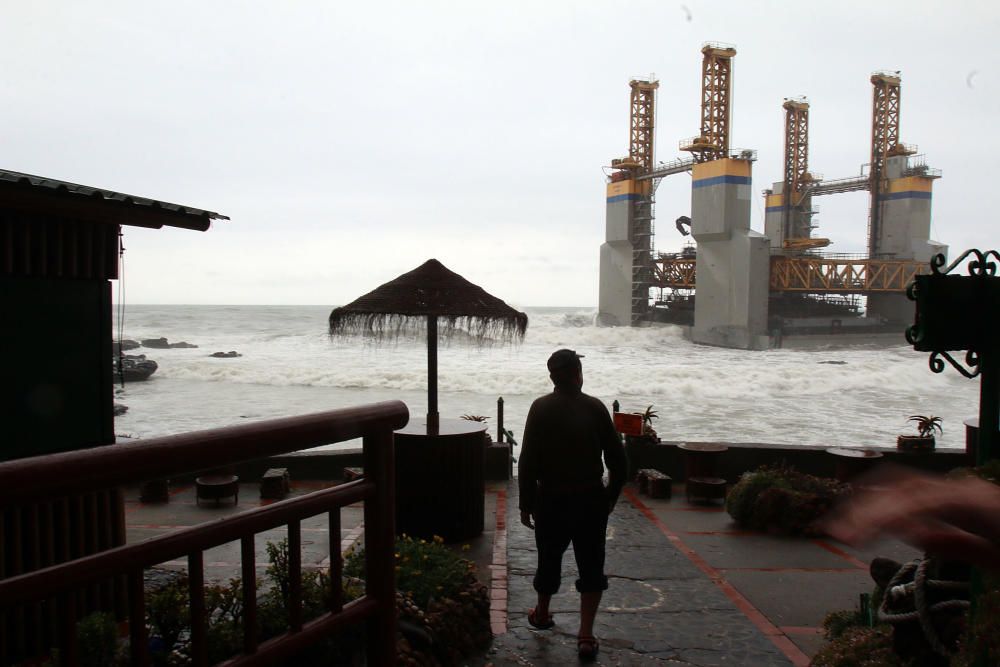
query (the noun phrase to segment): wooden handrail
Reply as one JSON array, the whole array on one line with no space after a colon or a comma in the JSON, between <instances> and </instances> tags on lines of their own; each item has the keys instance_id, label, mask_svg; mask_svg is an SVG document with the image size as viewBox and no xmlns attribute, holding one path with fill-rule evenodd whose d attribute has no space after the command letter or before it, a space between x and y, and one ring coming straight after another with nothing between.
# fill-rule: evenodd
<instances>
[{"instance_id":1,"label":"wooden handrail","mask_svg":"<svg viewBox=\"0 0 1000 667\"><path fill-rule=\"evenodd\" d=\"M245 535L258 533L284 525L291 521L328 511L330 507L340 507L370 498L375 492L375 484L362 479L331 488L284 500L242 512L236 515L173 531L139 542L96 553L71 561L0 580L0 609L51 596L72 585L85 585L136 568L143 568L183 557L195 550L200 551L238 540Z\"/></svg>"},{"instance_id":2,"label":"wooden handrail","mask_svg":"<svg viewBox=\"0 0 1000 667\"><path fill-rule=\"evenodd\" d=\"M362 406L149 439L22 459L0 463L0 506L37 499L58 497L185 473L192 473L370 435L379 429L398 430L408 422L408 411L404 403L396 400Z\"/></svg>"},{"instance_id":3,"label":"wooden handrail","mask_svg":"<svg viewBox=\"0 0 1000 667\"><path fill-rule=\"evenodd\" d=\"M270 664L324 638L330 631L346 623L364 620L367 626L367 664L388 666L395 663L394 486L393 432L406 425L409 411L402 402L393 401L356 407L0 463L0 510L141 481L221 467L362 436L365 478L163 535L0 580L0 611L55 598L59 601L60 630L59 645L65 664L78 664L75 591L124 574L128 582L132 664L149 664L142 569L187 555L189 565L192 661L205 665L207 619L203 595L203 551L232 541L240 541L247 608L244 623L244 654L226 664ZM300 527L302 518L329 513L331 560L330 573L336 587L340 587L340 507L364 500L366 592L362 598L346 605L335 595L329 613L304 624L301 614L301 589ZM289 528L290 632L263 642L257 641L253 535L283 525Z\"/></svg>"}]
</instances>

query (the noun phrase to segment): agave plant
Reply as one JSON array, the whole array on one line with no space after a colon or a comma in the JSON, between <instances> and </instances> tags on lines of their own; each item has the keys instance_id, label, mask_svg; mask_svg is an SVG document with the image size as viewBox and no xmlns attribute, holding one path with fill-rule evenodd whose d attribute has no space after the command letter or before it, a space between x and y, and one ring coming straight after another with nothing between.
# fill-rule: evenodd
<instances>
[{"instance_id":1,"label":"agave plant","mask_svg":"<svg viewBox=\"0 0 1000 667\"><path fill-rule=\"evenodd\" d=\"M643 433L645 435L655 436L656 432L652 425L652 421L658 418L657 411L653 410L653 406L649 405L642 415Z\"/></svg>"},{"instance_id":2,"label":"agave plant","mask_svg":"<svg viewBox=\"0 0 1000 667\"><path fill-rule=\"evenodd\" d=\"M461 415L461 419L478 422L486 422L489 418L486 416L480 415L466 414Z\"/></svg>"},{"instance_id":3,"label":"agave plant","mask_svg":"<svg viewBox=\"0 0 1000 667\"><path fill-rule=\"evenodd\" d=\"M651 425L652 421L653 420L658 418L658 413L654 410L652 405L649 405L642 415L643 423Z\"/></svg>"},{"instance_id":4,"label":"agave plant","mask_svg":"<svg viewBox=\"0 0 1000 667\"><path fill-rule=\"evenodd\" d=\"M928 437L933 436L935 430L939 433L943 434L942 422L942 418L936 416L912 415L907 420L915 422L918 432L921 437Z\"/></svg>"}]
</instances>

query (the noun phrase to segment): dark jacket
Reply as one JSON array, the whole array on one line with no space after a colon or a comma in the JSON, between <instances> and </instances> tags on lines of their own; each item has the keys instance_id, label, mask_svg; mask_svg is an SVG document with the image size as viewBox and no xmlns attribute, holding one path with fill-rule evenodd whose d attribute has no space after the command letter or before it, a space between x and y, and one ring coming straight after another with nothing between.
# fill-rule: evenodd
<instances>
[{"instance_id":1,"label":"dark jacket","mask_svg":"<svg viewBox=\"0 0 1000 667\"><path fill-rule=\"evenodd\" d=\"M519 506L522 511L534 511L539 487L568 490L601 485L605 464L609 472L608 498L610 502L617 498L625 482L626 470L626 458L624 449L607 409L600 400L584 393L575 387L556 386L553 392L534 400L527 417L518 466L519 484Z\"/></svg>"}]
</instances>

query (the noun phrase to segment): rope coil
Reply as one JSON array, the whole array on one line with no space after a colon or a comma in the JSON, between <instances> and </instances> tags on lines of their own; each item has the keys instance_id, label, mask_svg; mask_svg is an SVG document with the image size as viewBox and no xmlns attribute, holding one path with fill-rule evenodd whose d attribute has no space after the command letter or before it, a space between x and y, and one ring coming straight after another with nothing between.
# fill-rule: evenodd
<instances>
[{"instance_id":1,"label":"rope coil","mask_svg":"<svg viewBox=\"0 0 1000 667\"><path fill-rule=\"evenodd\" d=\"M902 566L886 586L886 593L879 608L876 612L876 621L881 620L896 624L917 620L930 647L938 654L944 657L949 657L954 653L943 644L932 622L932 614L949 610L967 610L970 606L970 601L961 599L951 599L929 604L928 593L953 591L969 593L969 582L934 579L928 577L928 571L933 559L925 555L923 558L917 558ZM913 602L913 610L904 612L890 612L888 608L890 603L897 604L912 596ZM906 579L911 577L912 581L901 583Z\"/></svg>"}]
</instances>

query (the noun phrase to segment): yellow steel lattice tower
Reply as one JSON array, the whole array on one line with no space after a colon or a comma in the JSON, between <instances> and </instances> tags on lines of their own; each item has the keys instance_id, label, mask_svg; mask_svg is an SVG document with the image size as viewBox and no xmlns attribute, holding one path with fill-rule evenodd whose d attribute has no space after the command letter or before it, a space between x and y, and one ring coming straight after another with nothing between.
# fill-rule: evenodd
<instances>
[{"instance_id":1,"label":"yellow steel lattice tower","mask_svg":"<svg viewBox=\"0 0 1000 667\"><path fill-rule=\"evenodd\" d=\"M691 152L696 162L704 162L727 157L729 151L731 111L730 104L731 92L732 59L736 54L735 47L709 43L703 46L701 118L701 134L688 142L682 142L681 149Z\"/></svg>"},{"instance_id":2,"label":"yellow steel lattice tower","mask_svg":"<svg viewBox=\"0 0 1000 667\"><path fill-rule=\"evenodd\" d=\"M808 143L809 103L803 99L786 99L782 106L785 110L784 175L783 187L784 209L782 216L782 235L785 247L807 240L809 235L808 225L803 228L801 222L806 214L801 209L804 197L804 187L811 178L808 172Z\"/></svg>"},{"instance_id":3,"label":"yellow steel lattice tower","mask_svg":"<svg viewBox=\"0 0 1000 667\"><path fill-rule=\"evenodd\" d=\"M872 129L870 168L870 190L871 200L868 235L868 248L870 257L879 253L878 243L882 213L882 194L885 190L885 167L887 158L896 155L905 155L912 152L899 141L901 89L899 73L877 72L870 79L873 86Z\"/></svg>"},{"instance_id":4,"label":"yellow steel lattice tower","mask_svg":"<svg viewBox=\"0 0 1000 667\"><path fill-rule=\"evenodd\" d=\"M784 191L788 197L787 202L790 206L797 206L800 202L801 192L808 177L808 141L809 105L804 99L796 100L789 99L782 104L785 111L785 150Z\"/></svg>"},{"instance_id":5,"label":"yellow steel lattice tower","mask_svg":"<svg viewBox=\"0 0 1000 667\"><path fill-rule=\"evenodd\" d=\"M632 79L630 83L631 92L630 99L630 119L629 152L626 158L612 161L612 167L628 169L641 174L650 172L653 167L655 104L655 92L660 84L654 80L642 80Z\"/></svg>"}]
</instances>

